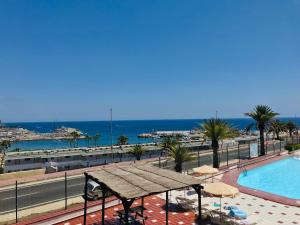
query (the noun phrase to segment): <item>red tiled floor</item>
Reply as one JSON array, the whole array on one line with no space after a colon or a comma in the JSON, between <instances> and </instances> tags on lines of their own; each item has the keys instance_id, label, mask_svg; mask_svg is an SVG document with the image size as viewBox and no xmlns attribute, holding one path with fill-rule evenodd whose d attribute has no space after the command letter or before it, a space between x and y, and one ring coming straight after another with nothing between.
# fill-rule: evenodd
<instances>
[{"instance_id":1,"label":"red tiled floor","mask_svg":"<svg viewBox=\"0 0 300 225\"><path fill-rule=\"evenodd\" d=\"M145 207L147 210L143 212L145 216L150 217L146 221L146 225L154 224L158 225L165 224L165 211L164 207L166 202L158 197L153 196L145 198ZM190 225L195 224L196 216L193 212L188 212L176 211L175 213L174 207L170 207L169 212L169 220L170 224L188 224ZM119 205L105 209L106 222L107 225L111 225L118 224L119 221L115 218L116 210L120 210L123 209L122 205ZM87 215L87 224L92 225L97 224L101 224L101 212L96 212ZM83 224L83 216L82 216L57 224L58 225L78 225ZM136 201L132 207L140 204L140 201Z\"/></svg>"}]
</instances>

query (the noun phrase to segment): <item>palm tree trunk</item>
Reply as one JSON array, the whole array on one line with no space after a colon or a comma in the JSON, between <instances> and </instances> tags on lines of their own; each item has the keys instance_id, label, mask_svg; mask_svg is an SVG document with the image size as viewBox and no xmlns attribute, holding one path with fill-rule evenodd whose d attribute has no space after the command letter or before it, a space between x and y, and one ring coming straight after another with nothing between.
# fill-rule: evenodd
<instances>
[{"instance_id":1,"label":"palm tree trunk","mask_svg":"<svg viewBox=\"0 0 300 225\"><path fill-rule=\"evenodd\" d=\"M278 131L276 135L277 136L277 140L280 140L280 135Z\"/></svg>"},{"instance_id":2,"label":"palm tree trunk","mask_svg":"<svg viewBox=\"0 0 300 225\"><path fill-rule=\"evenodd\" d=\"M183 172L182 171L182 163L177 163L179 162L176 163L175 161L175 171L179 173Z\"/></svg>"},{"instance_id":3,"label":"palm tree trunk","mask_svg":"<svg viewBox=\"0 0 300 225\"><path fill-rule=\"evenodd\" d=\"M212 143L213 153L213 167L215 168L219 168L219 157L218 152L219 146L218 142L214 142Z\"/></svg>"},{"instance_id":4,"label":"palm tree trunk","mask_svg":"<svg viewBox=\"0 0 300 225\"><path fill-rule=\"evenodd\" d=\"M265 141L264 136L264 128L259 128L260 132L260 150L261 148L260 153L261 156L265 155L265 150L264 139Z\"/></svg>"}]
</instances>

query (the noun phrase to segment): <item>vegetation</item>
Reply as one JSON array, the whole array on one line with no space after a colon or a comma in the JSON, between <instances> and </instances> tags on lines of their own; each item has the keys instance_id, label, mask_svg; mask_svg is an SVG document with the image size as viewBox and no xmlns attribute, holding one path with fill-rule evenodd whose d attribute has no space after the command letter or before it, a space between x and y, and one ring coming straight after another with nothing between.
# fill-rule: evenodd
<instances>
[{"instance_id":1,"label":"vegetation","mask_svg":"<svg viewBox=\"0 0 300 225\"><path fill-rule=\"evenodd\" d=\"M0 155L1 153L0 158L0 174L4 173L5 159L6 154L6 150L11 146L11 142L8 140L2 140L4 141L0 142Z\"/></svg>"},{"instance_id":2,"label":"vegetation","mask_svg":"<svg viewBox=\"0 0 300 225\"><path fill-rule=\"evenodd\" d=\"M80 135L81 134L76 131L74 131L69 134L72 136L74 147L79 147L78 146L78 142ZM76 143L76 146L75 145Z\"/></svg>"},{"instance_id":3,"label":"vegetation","mask_svg":"<svg viewBox=\"0 0 300 225\"><path fill-rule=\"evenodd\" d=\"M264 141L265 143L264 133L267 126L273 118L279 114L273 111L269 106L265 105L257 105L251 112L245 113L245 115L250 117L255 120L257 124L257 128L259 129L260 135L260 155L265 155L265 148Z\"/></svg>"},{"instance_id":4,"label":"vegetation","mask_svg":"<svg viewBox=\"0 0 300 225\"><path fill-rule=\"evenodd\" d=\"M292 136L293 132L297 130L298 128L297 124L291 120L290 120L285 124L287 131L288 131L290 136Z\"/></svg>"},{"instance_id":5,"label":"vegetation","mask_svg":"<svg viewBox=\"0 0 300 225\"><path fill-rule=\"evenodd\" d=\"M171 137L165 137L161 143L160 142L160 147L161 147L163 151L168 151L175 147L176 147L176 146L178 143L179 142Z\"/></svg>"},{"instance_id":6,"label":"vegetation","mask_svg":"<svg viewBox=\"0 0 300 225\"><path fill-rule=\"evenodd\" d=\"M97 144L101 137L102 136L98 133L96 133L93 137L92 135L92 140L94 141L94 145L96 148L98 144Z\"/></svg>"},{"instance_id":7,"label":"vegetation","mask_svg":"<svg viewBox=\"0 0 300 225\"><path fill-rule=\"evenodd\" d=\"M68 139L68 142L70 146L70 148L75 147L75 142L73 138L72 139Z\"/></svg>"},{"instance_id":8,"label":"vegetation","mask_svg":"<svg viewBox=\"0 0 300 225\"><path fill-rule=\"evenodd\" d=\"M182 166L184 162L188 162L194 160L194 156L192 154L187 148L182 146L181 144L177 144L176 146L173 146L167 149L168 150L168 154L173 160L174 158L175 166L174 168L176 172L182 172Z\"/></svg>"},{"instance_id":9,"label":"vegetation","mask_svg":"<svg viewBox=\"0 0 300 225\"><path fill-rule=\"evenodd\" d=\"M92 140L92 136L87 135L86 134L85 139L87 142L87 147L91 146L90 145L90 141Z\"/></svg>"},{"instance_id":10,"label":"vegetation","mask_svg":"<svg viewBox=\"0 0 300 225\"><path fill-rule=\"evenodd\" d=\"M145 151L143 147L140 145L138 144L136 145L128 152L135 156L136 160L141 160L142 155L146 152Z\"/></svg>"},{"instance_id":11,"label":"vegetation","mask_svg":"<svg viewBox=\"0 0 300 225\"><path fill-rule=\"evenodd\" d=\"M280 140L280 133L286 131L286 124L283 122L277 119L276 120L272 120L270 123L269 128L269 132L272 132L273 134L273 138L277 138L275 139Z\"/></svg>"},{"instance_id":12,"label":"vegetation","mask_svg":"<svg viewBox=\"0 0 300 225\"><path fill-rule=\"evenodd\" d=\"M204 133L207 138L211 139L213 152L213 167L215 168L219 168L219 157L218 153L219 149L219 141L221 141L227 138L234 137L236 134L236 130L224 120L212 118L212 119L207 120L206 119L202 125L202 129Z\"/></svg>"},{"instance_id":13,"label":"vegetation","mask_svg":"<svg viewBox=\"0 0 300 225\"><path fill-rule=\"evenodd\" d=\"M285 149L289 151L287 152L293 152L291 151L299 150L300 148L300 144L291 144L293 145L289 145L285 146Z\"/></svg>"},{"instance_id":14,"label":"vegetation","mask_svg":"<svg viewBox=\"0 0 300 225\"><path fill-rule=\"evenodd\" d=\"M256 123L251 123L245 127L244 131L248 136L250 134L252 129L254 128L255 124Z\"/></svg>"},{"instance_id":15,"label":"vegetation","mask_svg":"<svg viewBox=\"0 0 300 225\"><path fill-rule=\"evenodd\" d=\"M118 144L120 145L124 145L128 144L128 137L124 135L121 135L118 139Z\"/></svg>"},{"instance_id":16,"label":"vegetation","mask_svg":"<svg viewBox=\"0 0 300 225\"><path fill-rule=\"evenodd\" d=\"M2 140L4 141L0 142L0 153L5 154L7 149L11 146L11 142L8 140Z\"/></svg>"}]
</instances>

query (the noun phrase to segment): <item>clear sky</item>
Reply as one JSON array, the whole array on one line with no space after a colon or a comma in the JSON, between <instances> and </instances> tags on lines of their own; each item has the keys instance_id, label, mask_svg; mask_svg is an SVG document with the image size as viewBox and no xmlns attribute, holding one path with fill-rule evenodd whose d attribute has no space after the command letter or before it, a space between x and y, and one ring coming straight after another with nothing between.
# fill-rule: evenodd
<instances>
[{"instance_id":1,"label":"clear sky","mask_svg":"<svg viewBox=\"0 0 300 225\"><path fill-rule=\"evenodd\" d=\"M60 0L54 1L8 0L0 2L0 118L4 121L102 120L109 119L109 108L113 107L114 119L139 119L204 118L214 116L216 109L221 117L243 117L243 113L249 110L257 104L268 104L283 116L293 116L300 113L300 0L188 0L153 0L149 1L133 0L70 1Z\"/></svg>"}]
</instances>

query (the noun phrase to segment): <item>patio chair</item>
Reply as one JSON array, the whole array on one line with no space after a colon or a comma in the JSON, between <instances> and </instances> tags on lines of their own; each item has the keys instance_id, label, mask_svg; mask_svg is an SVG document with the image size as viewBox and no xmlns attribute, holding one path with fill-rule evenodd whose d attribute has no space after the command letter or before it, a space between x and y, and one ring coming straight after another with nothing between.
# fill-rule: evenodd
<instances>
[{"instance_id":1,"label":"patio chair","mask_svg":"<svg viewBox=\"0 0 300 225\"><path fill-rule=\"evenodd\" d=\"M189 199L182 197L178 197L180 196L176 197L176 201L179 206L183 209L187 210L191 210L195 211L196 207L195 202L197 201L194 199Z\"/></svg>"}]
</instances>

